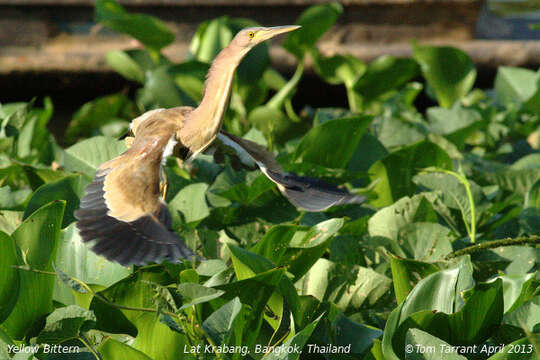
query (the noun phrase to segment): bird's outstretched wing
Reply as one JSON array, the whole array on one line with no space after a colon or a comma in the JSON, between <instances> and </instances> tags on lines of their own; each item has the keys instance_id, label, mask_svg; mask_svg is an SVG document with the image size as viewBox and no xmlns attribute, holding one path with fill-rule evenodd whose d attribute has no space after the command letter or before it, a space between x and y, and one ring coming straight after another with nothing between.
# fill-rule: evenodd
<instances>
[{"instance_id":1,"label":"bird's outstretched wing","mask_svg":"<svg viewBox=\"0 0 540 360\"><path fill-rule=\"evenodd\" d=\"M258 166L263 173L272 181L277 184L278 189L291 203L300 208L310 211L316 212L325 210L332 206L339 205L365 202L366 198L363 196L354 195L343 189L331 184L326 183L318 179L300 176L293 173L285 172L275 159L274 155L259 145L251 141L237 137L222 130L218 136L218 140L225 146L233 150L243 164L248 167L253 167Z\"/></svg>"},{"instance_id":2,"label":"bird's outstretched wing","mask_svg":"<svg viewBox=\"0 0 540 360\"><path fill-rule=\"evenodd\" d=\"M176 261L180 258L190 259L195 255L175 233L170 231L171 221L167 206L160 200L159 183L159 166L167 138L163 145L158 138L145 138L135 142L133 146L122 155L101 165L93 181L86 189L86 195L81 199L80 208L74 215L78 219L77 226L84 242L91 242L93 251L123 265L141 265L162 260Z\"/></svg>"}]
</instances>

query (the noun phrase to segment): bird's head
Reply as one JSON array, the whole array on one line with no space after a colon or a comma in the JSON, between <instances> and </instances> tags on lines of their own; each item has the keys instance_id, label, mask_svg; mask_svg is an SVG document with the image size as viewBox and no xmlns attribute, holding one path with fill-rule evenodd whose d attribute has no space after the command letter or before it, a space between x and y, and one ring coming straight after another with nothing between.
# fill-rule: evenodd
<instances>
[{"instance_id":1,"label":"bird's head","mask_svg":"<svg viewBox=\"0 0 540 360\"><path fill-rule=\"evenodd\" d=\"M252 48L258 44L276 36L280 34L286 33L297 29L302 26L296 25L283 25L285 26L267 27L254 27L246 28L237 33L231 43L245 49L249 51Z\"/></svg>"}]
</instances>

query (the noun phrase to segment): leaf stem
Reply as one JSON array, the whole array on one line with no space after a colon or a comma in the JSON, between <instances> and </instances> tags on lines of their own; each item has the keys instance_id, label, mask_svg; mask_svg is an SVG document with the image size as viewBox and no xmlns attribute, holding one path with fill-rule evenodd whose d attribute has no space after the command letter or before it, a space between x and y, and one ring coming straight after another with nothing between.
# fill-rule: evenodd
<instances>
[{"instance_id":1,"label":"leaf stem","mask_svg":"<svg viewBox=\"0 0 540 360\"><path fill-rule=\"evenodd\" d=\"M89 340L81 333L79 333L78 338L85 346L85 347L89 349L97 360L103 360L99 353L98 353L96 349L94 349Z\"/></svg>"},{"instance_id":2,"label":"leaf stem","mask_svg":"<svg viewBox=\"0 0 540 360\"><path fill-rule=\"evenodd\" d=\"M523 245L527 244L534 245L540 245L540 235L531 235L529 236L525 236L514 238L508 238L490 241L485 242L477 244L458 250L446 255L445 259L450 259L458 257L464 255L469 254L483 250L496 248L500 247L511 246Z\"/></svg>"}]
</instances>

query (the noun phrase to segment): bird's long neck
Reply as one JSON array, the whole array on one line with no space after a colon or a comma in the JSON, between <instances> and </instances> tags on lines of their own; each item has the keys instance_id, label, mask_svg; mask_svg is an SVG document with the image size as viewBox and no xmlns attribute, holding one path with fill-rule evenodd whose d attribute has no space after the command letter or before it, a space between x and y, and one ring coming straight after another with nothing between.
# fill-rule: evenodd
<instances>
[{"instance_id":1,"label":"bird's long neck","mask_svg":"<svg viewBox=\"0 0 540 360\"><path fill-rule=\"evenodd\" d=\"M230 45L222 50L214 60L208 73L202 99L200 105L189 114L183 127L181 136L183 144L191 150L195 154L204 150L215 138L221 127L222 122L229 100L235 71L244 54Z\"/></svg>"}]
</instances>

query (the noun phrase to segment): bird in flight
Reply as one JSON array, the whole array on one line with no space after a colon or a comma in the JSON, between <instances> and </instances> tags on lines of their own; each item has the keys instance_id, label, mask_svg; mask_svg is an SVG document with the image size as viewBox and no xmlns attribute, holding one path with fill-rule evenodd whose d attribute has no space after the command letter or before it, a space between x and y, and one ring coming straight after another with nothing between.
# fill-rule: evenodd
<instances>
[{"instance_id":1,"label":"bird in flight","mask_svg":"<svg viewBox=\"0 0 540 360\"><path fill-rule=\"evenodd\" d=\"M86 192L75 215L82 240L90 243L94 252L123 265L142 265L163 260L174 261L198 257L171 229L171 218L166 205L162 199L160 187L162 166L169 155L174 155L185 161L204 151L211 151L210 147L225 148L236 153L241 163L248 167L258 167L278 188L285 197L296 206L309 211L322 211L334 205L365 202L365 197L351 194L345 190L318 180L285 172L275 159L273 154L254 142L238 137L221 130L222 121L229 101L234 74L243 57L256 45L277 35L295 30L301 26L289 25L273 27L254 27L241 30L213 61L208 73L201 102L197 108L183 106L174 108L151 110L134 119L130 125L131 136L125 139L129 148L121 155L102 164L99 168L92 183L86 188Z\"/></svg>"}]
</instances>

